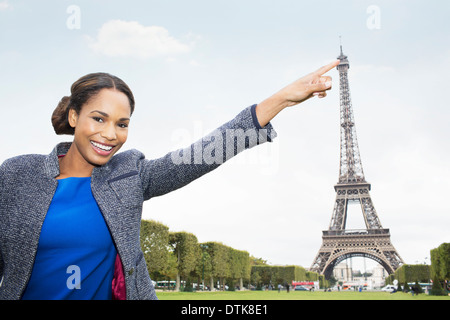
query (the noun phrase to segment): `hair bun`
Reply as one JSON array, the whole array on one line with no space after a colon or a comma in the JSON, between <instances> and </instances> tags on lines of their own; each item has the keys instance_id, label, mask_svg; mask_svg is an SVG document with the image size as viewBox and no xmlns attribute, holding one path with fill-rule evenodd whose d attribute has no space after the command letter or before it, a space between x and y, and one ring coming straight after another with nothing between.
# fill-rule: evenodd
<instances>
[{"instance_id":1,"label":"hair bun","mask_svg":"<svg viewBox=\"0 0 450 320\"><path fill-rule=\"evenodd\" d=\"M65 135L63 134L74 135L74 128L70 126L68 119L69 107L71 97L64 96L58 104L52 115L51 119L54 130L57 135Z\"/></svg>"}]
</instances>

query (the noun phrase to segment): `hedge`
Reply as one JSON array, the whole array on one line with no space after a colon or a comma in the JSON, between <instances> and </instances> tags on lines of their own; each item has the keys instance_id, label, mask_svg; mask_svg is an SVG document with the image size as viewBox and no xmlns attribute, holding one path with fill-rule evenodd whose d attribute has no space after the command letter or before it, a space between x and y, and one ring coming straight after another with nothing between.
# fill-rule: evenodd
<instances>
[{"instance_id":1,"label":"hedge","mask_svg":"<svg viewBox=\"0 0 450 320\"><path fill-rule=\"evenodd\" d=\"M251 270L252 274L257 273L259 276L259 283L255 283L258 285L263 284L269 285L268 284L276 285L277 284L289 284L293 281L303 281L312 280L308 278L316 278L316 276L313 276L311 272L308 272L309 276L307 278L307 272L303 267L297 266L263 266L260 265L256 266L252 266Z\"/></svg>"},{"instance_id":2,"label":"hedge","mask_svg":"<svg viewBox=\"0 0 450 320\"><path fill-rule=\"evenodd\" d=\"M437 248L430 250L431 264L431 276L433 280L433 286L430 294L435 295L447 295L448 288L444 288L445 283L450 280L450 243L443 243Z\"/></svg>"},{"instance_id":3,"label":"hedge","mask_svg":"<svg viewBox=\"0 0 450 320\"><path fill-rule=\"evenodd\" d=\"M428 283L430 280L430 265L413 265L405 264L398 268L395 272L395 278L401 283L410 282L408 283L415 282L424 282Z\"/></svg>"},{"instance_id":4,"label":"hedge","mask_svg":"<svg viewBox=\"0 0 450 320\"><path fill-rule=\"evenodd\" d=\"M443 243L437 248L430 250L431 260L431 275L433 279L435 278L442 281L446 280L450 280L450 243Z\"/></svg>"}]
</instances>

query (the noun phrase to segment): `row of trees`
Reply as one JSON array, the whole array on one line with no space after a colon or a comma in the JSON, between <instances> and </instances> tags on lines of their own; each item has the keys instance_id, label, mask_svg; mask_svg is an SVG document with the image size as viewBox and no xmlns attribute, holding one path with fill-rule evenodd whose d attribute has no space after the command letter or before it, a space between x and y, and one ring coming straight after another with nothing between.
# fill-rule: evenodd
<instances>
[{"instance_id":1,"label":"row of trees","mask_svg":"<svg viewBox=\"0 0 450 320\"><path fill-rule=\"evenodd\" d=\"M226 283L233 288L237 280L242 287L244 279L249 279L251 270L250 257L248 252L237 250L217 242L199 243L197 238L194 234L186 232L170 232L168 227L158 222L154 221L143 220L141 224L141 234L140 232L141 245L151 278L154 280L177 280L176 290L179 290L181 281L202 283L206 279L211 287L214 287L214 280L219 281L223 287Z\"/></svg>"},{"instance_id":2,"label":"row of trees","mask_svg":"<svg viewBox=\"0 0 450 320\"><path fill-rule=\"evenodd\" d=\"M306 280L317 281L319 277L318 273L307 272L304 268L297 266L282 267L274 266L268 266L264 260L251 257L248 252L235 249L218 242L199 243L197 238L194 234L185 232L170 232L168 227L158 222L149 220L142 220L140 237L141 245L151 278L155 280L171 280L176 279L176 290L180 289L181 280L186 281L188 289L191 282L201 283L205 281L212 289L217 281L223 289L226 284L232 291L237 285L241 288L251 283L259 287L264 284L270 284L275 285L289 283L294 280L299 281Z\"/></svg>"}]
</instances>

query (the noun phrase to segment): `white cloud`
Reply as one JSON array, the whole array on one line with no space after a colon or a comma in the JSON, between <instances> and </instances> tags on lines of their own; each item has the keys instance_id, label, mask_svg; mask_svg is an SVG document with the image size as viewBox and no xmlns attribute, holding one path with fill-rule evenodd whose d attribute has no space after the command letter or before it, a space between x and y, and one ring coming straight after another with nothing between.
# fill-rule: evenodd
<instances>
[{"instance_id":1,"label":"white cloud","mask_svg":"<svg viewBox=\"0 0 450 320\"><path fill-rule=\"evenodd\" d=\"M148 58L158 56L164 56L189 52L191 49L191 45L184 44L169 34L168 30L160 26L144 26L134 21L111 20L102 25L97 35L97 39L88 38L91 48L97 53L114 57L119 56L123 57Z\"/></svg>"},{"instance_id":2,"label":"white cloud","mask_svg":"<svg viewBox=\"0 0 450 320\"><path fill-rule=\"evenodd\" d=\"M0 2L0 11L6 10L10 8L11 8L11 6L8 2L8 1L5 0L5 1Z\"/></svg>"}]
</instances>

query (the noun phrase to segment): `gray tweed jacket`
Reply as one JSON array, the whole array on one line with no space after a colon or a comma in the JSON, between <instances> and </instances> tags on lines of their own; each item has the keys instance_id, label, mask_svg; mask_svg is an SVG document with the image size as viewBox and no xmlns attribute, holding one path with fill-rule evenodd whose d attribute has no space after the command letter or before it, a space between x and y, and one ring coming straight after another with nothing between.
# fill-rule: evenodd
<instances>
[{"instance_id":1,"label":"gray tweed jacket","mask_svg":"<svg viewBox=\"0 0 450 320\"><path fill-rule=\"evenodd\" d=\"M232 120L226 123L207 136L186 148L169 153L160 159L147 160L142 153L136 150L125 151L117 154L106 165L94 168L91 179L92 191L111 233L124 269L127 299L157 299L140 246L139 238L143 201L162 195L182 187L215 168L239 152L276 137L276 133L269 123L265 128L261 128L256 118L254 105L243 110ZM42 225L57 187L56 178L59 174L58 155L65 154L70 147L71 143L62 143L57 145L49 155L24 155L6 160L0 167L0 299L20 299L30 278L37 249Z\"/></svg>"}]
</instances>

